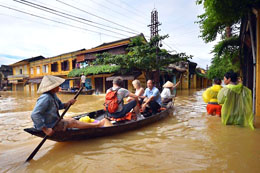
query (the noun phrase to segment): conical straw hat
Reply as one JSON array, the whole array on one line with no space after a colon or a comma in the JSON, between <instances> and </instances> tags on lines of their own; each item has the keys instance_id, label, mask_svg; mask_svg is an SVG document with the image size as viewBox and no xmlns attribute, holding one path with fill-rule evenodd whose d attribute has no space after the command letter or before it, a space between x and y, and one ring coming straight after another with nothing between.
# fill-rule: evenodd
<instances>
[{"instance_id":1,"label":"conical straw hat","mask_svg":"<svg viewBox=\"0 0 260 173\"><path fill-rule=\"evenodd\" d=\"M174 84L172 82L168 81L162 86L165 88L169 88L174 87Z\"/></svg>"},{"instance_id":2,"label":"conical straw hat","mask_svg":"<svg viewBox=\"0 0 260 173\"><path fill-rule=\"evenodd\" d=\"M62 84L65 80L65 79L58 77L49 75L45 75L47 76L44 76L41 82L38 90L37 93L43 93L51 90Z\"/></svg>"}]
</instances>

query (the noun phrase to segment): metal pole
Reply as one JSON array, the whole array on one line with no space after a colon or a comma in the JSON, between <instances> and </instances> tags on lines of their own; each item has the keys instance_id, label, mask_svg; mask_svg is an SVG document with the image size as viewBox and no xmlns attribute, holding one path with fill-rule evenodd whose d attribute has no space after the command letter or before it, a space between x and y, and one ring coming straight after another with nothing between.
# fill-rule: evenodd
<instances>
[{"instance_id":1,"label":"metal pole","mask_svg":"<svg viewBox=\"0 0 260 173\"><path fill-rule=\"evenodd\" d=\"M255 104L256 100L255 102L256 98L256 57L255 46L253 37L253 33L252 26L251 17L250 13L248 13L249 21L250 36L252 48L253 62L253 106L254 122L255 120Z\"/></svg>"}]
</instances>

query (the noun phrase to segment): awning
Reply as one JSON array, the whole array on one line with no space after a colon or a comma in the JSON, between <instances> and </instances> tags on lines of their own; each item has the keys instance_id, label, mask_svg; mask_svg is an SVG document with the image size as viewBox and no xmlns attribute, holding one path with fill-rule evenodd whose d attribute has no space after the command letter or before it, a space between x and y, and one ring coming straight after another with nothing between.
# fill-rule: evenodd
<instances>
[{"instance_id":1,"label":"awning","mask_svg":"<svg viewBox=\"0 0 260 173\"><path fill-rule=\"evenodd\" d=\"M37 84L41 83L42 79L38 78L39 79L30 79L26 82L30 83Z\"/></svg>"},{"instance_id":2,"label":"awning","mask_svg":"<svg viewBox=\"0 0 260 173\"><path fill-rule=\"evenodd\" d=\"M18 80L9 80L8 82L12 84L18 84Z\"/></svg>"},{"instance_id":3,"label":"awning","mask_svg":"<svg viewBox=\"0 0 260 173\"><path fill-rule=\"evenodd\" d=\"M185 67L181 68L181 67L174 65L176 64L171 64L167 67L170 69L173 69L179 72L186 72L187 70Z\"/></svg>"}]
</instances>

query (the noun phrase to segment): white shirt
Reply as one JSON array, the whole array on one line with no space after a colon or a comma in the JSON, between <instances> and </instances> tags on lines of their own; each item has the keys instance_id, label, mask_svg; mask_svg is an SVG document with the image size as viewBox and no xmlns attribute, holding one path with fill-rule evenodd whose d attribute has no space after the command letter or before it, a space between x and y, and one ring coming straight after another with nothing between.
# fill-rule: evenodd
<instances>
[{"instance_id":1,"label":"white shirt","mask_svg":"<svg viewBox=\"0 0 260 173\"><path fill-rule=\"evenodd\" d=\"M81 77L81 82L84 83L85 83L86 79L86 77L87 76L83 75Z\"/></svg>"},{"instance_id":2,"label":"white shirt","mask_svg":"<svg viewBox=\"0 0 260 173\"><path fill-rule=\"evenodd\" d=\"M173 96L171 93L171 92L170 88L164 88L161 94L161 97L165 99L166 98L172 98Z\"/></svg>"}]
</instances>

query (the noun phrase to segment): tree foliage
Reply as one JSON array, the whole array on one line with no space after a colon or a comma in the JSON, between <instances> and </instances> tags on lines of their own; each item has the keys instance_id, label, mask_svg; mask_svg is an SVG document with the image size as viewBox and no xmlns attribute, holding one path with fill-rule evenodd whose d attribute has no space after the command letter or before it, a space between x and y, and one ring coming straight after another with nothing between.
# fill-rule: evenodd
<instances>
[{"instance_id":1,"label":"tree foliage","mask_svg":"<svg viewBox=\"0 0 260 173\"><path fill-rule=\"evenodd\" d=\"M209 78L212 79L216 77L223 78L225 73L231 70L238 72L240 68L239 52L239 48L240 42L239 37L235 36L233 37L227 38L217 43L219 44L215 45L213 50L212 53L214 53L214 57L212 60L211 65L207 73Z\"/></svg>"},{"instance_id":2,"label":"tree foliage","mask_svg":"<svg viewBox=\"0 0 260 173\"><path fill-rule=\"evenodd\" d=\"M199 20L198 23L200 24L201 32L201 36L204 40L206 42L210 42L215 40L218 34L222 34L221 35L225 34L225 29L227 26L231 27L234 32L239 31L239 26L241 17L245 16L250 9L251 11L251 6L256 3L260 3L260 0L197 0L197 4L202 5L204 6L205 12L201 15L198 16Z\"/></svg>"},{"instance_id":3,"label":"tree foliage","mask_svg":"<svg viewBox=\"0 0 260 173\"><path fill-rule=\"evenodd\" d=\"M167 50L157 48L156 43L157 43L164 39L168 37L168 35L165 36L157 36L150 40L150 42L145 42L143 37L136 37L132 39L127 49L128 53L126 54L117 55L113 55L108 53L98 54L96 59L95 64L114 64L120 66L124 73L125 72L133 71L134 70L141 71L145 72L146 77L148 78L152 70L161 69L167 67L169 64L174 63L180 61L185 61L192 56L188 56L184 53L174 54L175 55L170 54Z\"/></svg>"},{"instance_id":4,"label":"tree foliage","mask_svg":"<svg viewBox=\"0 0 260 173\"><path fill-rule=\"evenodd\" d=\"M215 45L213 51L211 52L215 54L215 56L221 56L225 54L230 54L231 59L232 59L235 54L236 56L236 52L239 50L240 42L240 38L237 36L231 36L233 37L226 38L223 40L219 42ZM234 55L233 54L234 52Z\"/></svg>"},{"instance_id":5,"label":"tree foliage","mask_svg":"<svg viewBox=\"0 0 260 173\"><path fill-rule=\"evenodd\" d=\"M240 61L239 52L240 40L238 34L240 30L240 26L241 18L247 15L251 9L253 5L260 2L260 0L200 0L196 0L197 4L203 5L205 11L202 15L198 16L199 20L200 21L196 22L200 24L201 34L202 39L207 43L216 40L217 36L220 35L221 41L216 44L213 49L214 57L212 60L211 65L208 72L208 77L212 79L212 78L217 77L223 77L226 72L230 70L237 72L240 70ZM231 37L227 38L227 32L230 32Z\"/></svg>"}]
</instances>

